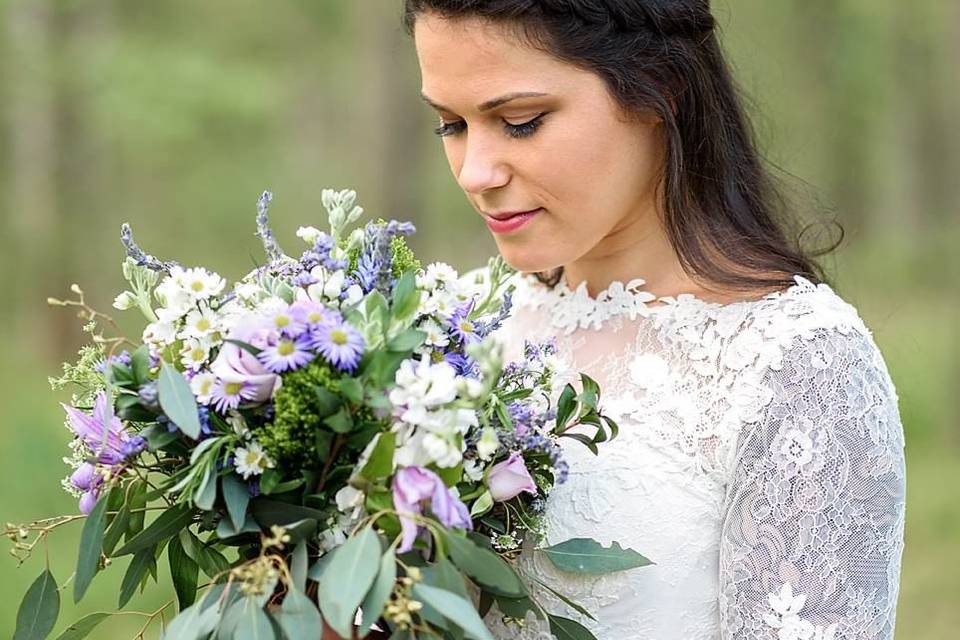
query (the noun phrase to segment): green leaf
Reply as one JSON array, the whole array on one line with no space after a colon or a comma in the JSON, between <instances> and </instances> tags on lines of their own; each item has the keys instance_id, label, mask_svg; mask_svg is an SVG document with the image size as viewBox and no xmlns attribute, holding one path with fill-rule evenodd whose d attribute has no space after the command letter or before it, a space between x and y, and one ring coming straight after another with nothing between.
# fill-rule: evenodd
<instances>
[{"instance_id":1,"label":"green leaf","mask_svg":"<svg viewBox=\"0 0 960 640\"><path fill-rule=\"evenodd\" d=\"M334 557L332 551L320 557L310 568L308 572L308 578L315 581L319 582L323 579L323 575L330 562Z\"/></svg>"},{"instance_id":2,"label":"green leaf","mask_svg":"<svg viewBox=\"0 0 960 640\"><path fill-rule=\"evenodd\" d=\"M471 518L475 518L484 514L492 508L494 502L491 493L487 490L477 498L471 507L470 514Z\"/></svg>"},{"instance_id":3,"label":"green leaf","mask_svg":"<svg viewBox=\"0 0 960 640\"><path fill-rule=\"evenodd\" d=\"M102 548L103 552L106 556L110 557L123 534L126 532L129 525L130 515L129 508L125 503L114 518L112 523L107 529L103 539Z\"/></svg>"},{"instance_id":4,"label":"green leaf","mask_svg":"<svg viewBox=\"0 0 960 640\"><path fill-rule=\"evenodd\" d=\"M245 521L245 516L250 497L248 486L237 478L236 475L231 473L223 477L221 481L224 500L226 504L228 515L235 531L242 528Z\"/></svg>"},{"instance_id":5,"label":"green leaf","mask_svg":"<svg viewBox=\"0 0 960 640\"><path fill-rule=\"evenodd\" d=\"M200 602L180 612L170 623L162 637L163 640L206 640L211 632L215 629L220 618L218 607L206 606L206 598Z\"/></svg>"},{"instance_id":6,"label":"green leaf","mask_svg":"<svg viewBox=\"0 0 960 640\"><path fill-rule=\"evenodd\" d=\"M579 623L573 620L559 616L548 614L549 623L551 632L557 640L596 640L596 637L585 627Z\"/></svg>"},{"instance_id":7,"label":"green leaf","mask_svg":"<svg viewBox=\"0 0 960 640\"><path fill-rule=\"evenodd\" d=\"M294 587L302 591L305 590L308 568L308 551L306 542L302 541L296 545L290 559L290 569L291 577Z\"/></svg>"},{"instance_id":8,"label":"green leaf","mask_svg":"<svg viewBox=\"0 0 960 640\"><path fill-rule=\"evenodd\" d=\"M577 403L576 398L576 393L572 385L567 384L564 388L560 396L557 406L556 427L558 431L562 431L566 425L575 408Z\"/></svg>"},{"instance_id":9,"label":"green leaf","mask_svg":"<svg viewBox=\"0 0 960 640\"><path fill-rule=\"evenodd\" d=\"M341 394L349 401L354 404L360 404L363 400L363 387L360 381L355 378L346 377L341 379L339 389Z\"/></svg>"},{"instance_id":10,"label":"green leaf","mask_svg":"<svg viewBox=\"0 0 960 640\"><path fill-rule=\"evenodd\" d=\"M364 598L361 605L362 619L358 634L361 638L367 633L373 624L380 617L393 589L396 578L396 559L394 550L390 548L381 557L379 569L373 585Z\"/></svg>"},{"instance_id":11,"label":"green leaf","mask_svg":"<svg viewBox=\"0 0 960 640\"><path fill-rule=\"evenodd\" d=\"M261 353L262 349L256 347L246 342L235 339L228 338L223 341L232 344L256 357Z\"/></svg>"},{"instance_id":12,"label":"green leaf","mask_svg":"<svg viewBox=\"0 0 960 640\"><path fill-rule=\"evenodd\" d=\"M191 523L193 518L193 509L184 503L172 507L165 511L145 529L135 536L116 552L115 556L130 554L152 546L176 534Z\"/></svg>"},{"instance_id":13,"label":"green leaf","mask_svg":"<svg viewBox=\"0 0 960 640\"><path fill-rule=\"evenodd\" d=\"M203 478L193 497L194 504L200 509L204 511L210 511L213 507L217 494L217 477L212 465L208 465L204 473Z\"/></svg>"},{"instance_id":14,"label":"green leaf","mask_svg":"<svg viewBox=\"0 0 960 640\"><path fill-rule=\"evenodd\" d=\"M261 474L260 485L260 492L264 495L270 495L276 486L280 483L281 477L280 473L273 469L267 469Z\"/></svg>"},{"instance_id":15,"label":"green leaf","mask_svg":"<svg viewBox=\"0 0 960 640\"><path fill-rule=\"evenodd\" d=\"M325 461L330 454L332 443L334 436L333 432L321 429L315 430L315 443L318 460Z\"/></svg>"},{"instance_id":16,"label":"green leaf","mask_svg":"<svg viewBox=\"0 0 960 640\"><path fill-rule=\"evenodd\" d=\"M275 612L273 616L283 631L287 639L292 640L321 638L323 628L321 615L314 603L297 588L288 592L279 611Z\"/></svg>"},{"instance_id":17,"label":"green leaf","mask_svg":"<svg viewBox=\"0 0 960 640\"><path fill-rule=\"evenodd\" d=\"M485 626L477 611L471 602L451 592L421 583L413 585L412 592L414 597L442 612L444 616L464 630L469 638L476 640L493 640L493 636Z\"/></svg>"},{"instance_id":18,"label":"green leaf","mask_svg":"<svg viewBox=\"0 0 960 640\"><path fill-rule=\"evenodd\" d=\"M330 627L343 637L351 637L355 612L372 584L379 568L382 550L379 538L369 526L330 553L334 556L324 570L323 578L319 583L319 598L321 610Z\"/></svg>"},{"instance_id":19,"label":"green leaf","mask_svg":"<svg viewBox=\"0 0 960 640\"><path fill-rule=\"evenodd\" d=\"M526 596L527 592L515 571L496 553L480 547L468 538L444 531L443 540L450 558L458 568L495 594L514 598Z\"/></svg>"},{"instance_id":20,"label":"green leaf","mask_svg":"<svg viewBox=\"0 0 960 640\"><path fill-rule=\"evenodd\" d=\"M159 401L162 409L169 419L178 426L181 431L196 440L200 434L200 422L196 402L188 383L181 373L166 362L162 362L158 385Z\"/></svg>"},{"instance_id":21,"label":"green leaf","mask_svg":"<svg viewBox=\"0 0 960 640\"><path fill-rule=\"evenodd\" d=\"M143 530L145 514L147 483L138 479L128 493L127 504L130 510L130 515L125 536L125 540L129 542L132 538Z\"/></svg>"},{"instance_id":22,"label":"green leaf","mask_svg":"<svg viewBox=\"0 0 960 640\"><path fill-rule=\"evenodd\" d=\"M131 356L131 369L135 380L138 386L142 386L150 381L149 371L150 367L150 361L148 349L147 345L141 345Z\"/></svg>"},{"instance_id":23,"label":"green leaf","mask_svg":"<svg viewBox=\"0 0 960 640\"><path fill-rule=\"evenodd\" d=\"M592 538L574 538L552 546L541 549L558 569L569 572L592 575L609 573L641 567L653 564L648 559L634 550L622 548L618 542L613 542L610 547L604 547Z\"/></svg>"},{"instance_id":24,"label":"green leaf","mask_svg":"<svg viewBox=\"0 0 960 640\"><path fill-rule=\"evenodd\" d=\"M21 602L17 615L17 622L13 640L44 640L49 634L55 625L59 614L60 600L57 584L48 568L32 583Z\"/></svg>"},{"instance_id":25,"label":"green leaf","mask_svg":"<svg viewBox=\"0 0 960 640\"><path fill-rule=\"evenodd\" d=\"M239 619L232 636L233 640L272 640L276 638L270 619L264 610L253 598L247 598L239 604L243 605L241 609Z\"/></svg>"},{"instance_id":26,"label":"green leaf","mask_svg":"<svg viewBox=\"0 0 960 640\"><path fill-rule=\"evenodd\" d=\"M193 604L196 598L199 569L198 565L186 552L178 536L170 539L167 549L171 575L181 611Z\"/></svg>"},{"instance_id":27,"label":"green leaf","mask_svg":"<svg viewBox=\"0 0 960 640\"><path fill-rule=\"evenodd\" d=\"M402 352L410 352L423 344L426 338L427 333L414 329L408 329L388 341L386 347L389 351Z\"/></svg>"},{"instance_id":28,"label":"green leaf","mask_svg":"<svg viewBox=\"0 0 960 640\"><path fill-rule=\"evenodd\" d=\"M560 434L560 437L564 437L573 439L585 445L594 455L598 455L599 451L593 439L585 434L568 432Z\"/></svg>"},{"instance_id":29,"label":"green leaf","mask_svg":"<svg viewBox=\"0 0 960 640\"><path fill-rule=\"evenodd\" d=\"M296 504L291 504L274 500L259 498L251 501L250 510L256 520L262 527L267 528L274 524L287 527L304 520L313 520L317 522L325 522L328 514L320 510Z\"/></svg>"},{"instance_id":30,"label":"green leaf","mask_svg":"<svg viewBox=\"0 0 960 640\"><path fill-rule=\"evenodd\" d=\"M407 271L400 277L395 286L393 292L393 301L392 316L399 321L404 321L410 318L415 314L418 307L421 295L420 291L416 287L416 275L414 271Z\"/></svg>"},{"instance_id":31,"label":"green leaf","mask_svg":"<svg viewBox=\"0 0 960 640\"><path fill-rule=\"evenodd\" d=\"M55 640L80 640L88 636L91 631L101 622L112 614L105 612L98 612L87 615L65 629Z\"/></svg>"},{"instance_id":32,"label":"green leaf","mask_svg":"<svg viewBox=\"0 0 960 640\"><path fill-rule=\"evenodd\" d=\"M349 411L346 407L341 407L336 413L324 419L323 423L328 426L336 433L348 433L352 428L354 423Z\"/></svg>"},{"instance_id":33,"label":"green leaf","mask_svg":"<svg viewBox=\"0 0 960 640\"><path fill-rule=\"evenodd\" d=\"M342 401L339 395L322 386L315 386L314 389L317 401L317 406L316 410L318 417L323 418L327 417L335 413L342 406Z\"/></svg>"},{"instance_id":34,"label":"green leaf","mask_svg":"<svg viewBox=\"0 0 960 640\"><path fill-rule=\"evenodd\" d=\"M140 550L136 553L128 566L123 578L120 591L118 603L118 608L123 608L133 595L143 578L154 562L155 546L151 546Z\"/></svg>"},{"instance_id":35,"label":"green leaf","mask_svg":"<svg viewBox=\"0 0 960 640\"><path fill-rule=\"evenodd\" d=\"M221 540L225 540L246 533L259 533L261 529L253 515L248 512L243 525L240 529L234 529L232 523L229 518L225 518L221 519L217 526L216 533Z\"/></svg>"},{"instance_id":36,"label":"green leaf","mask_svg":"<svg viewBox=\"0 0 960 640\"><path fill-rule=\"evenodd\" d=\"M384 432L378 435L378 439L366 463L360 472L360 475L370 480L375 480L386 477L393 471L393 458L395 450L396 434L391 432Z\"/></svg>"},{"instance_id":37,"label":"green leaf","mask_svg":"<svg viewBox=\"0 0 960 640\"><path fill-rule=\"evenodd\" d=\"M85 521L81 536L76 572L74 582L74 603L79 602L85 593L98 569L102 548L108 499L105 494L97 502Z\"/></svg>"},{"instance_id":38,"label":"green leaf","mask_svg":"<svg viewBox=\"0 0 960 640\"><path fill-rule=\"evenodd\" d=\"M528 611L533 611L537 616L543 618L539 610L529 597L517 598L495 597L498 608L503 614L522 621Z\"/></svg>"}]
</instances>

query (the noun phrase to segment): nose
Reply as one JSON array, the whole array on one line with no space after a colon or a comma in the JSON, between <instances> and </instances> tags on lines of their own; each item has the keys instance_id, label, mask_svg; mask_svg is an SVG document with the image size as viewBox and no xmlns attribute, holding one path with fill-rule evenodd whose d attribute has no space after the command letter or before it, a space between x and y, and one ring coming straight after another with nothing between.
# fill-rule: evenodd
<instances>
[{"instance_id":1,"label":"nose","mask_svg":"<svg viewBox=\"0 0 960 640\"><path fill-rule=\"evenodd\" d=\"M475 135L467 138L457 179L460 186L466 193L477 194L506 185L510 178L510 170L502 155L502 151L495 141Z\"/></svg>"}]
</instances>

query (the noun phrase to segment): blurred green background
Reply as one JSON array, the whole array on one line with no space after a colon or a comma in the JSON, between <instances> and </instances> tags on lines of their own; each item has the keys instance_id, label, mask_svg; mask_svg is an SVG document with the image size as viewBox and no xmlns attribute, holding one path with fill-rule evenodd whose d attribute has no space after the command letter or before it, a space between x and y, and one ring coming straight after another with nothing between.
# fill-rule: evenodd
<instances>
[{"instance_id":1,"label":"blurred green background","mask_svg":"<svg viewBox=\"0 0 960 640\"><path fill-rule=\"evenodd\" d=\"M0 0L0 188L3 358L0 362L0 519L18 522L75 511L76 505L59 487L67 438L57 401L69 396L50 392L46 381L83 341L79 322L68 310L46 307L47 296L68 297L70 283L80 283L92 305L106 311L121 287L119 225L128 220L147 251L188 264L203 264L231 278L246 272L261 249L253 235L255 198L267 187L276 194L271 216L280 240L295 246L294 229L303 224L322 226L321 188L355 188L368 215L412 219L420 229L414 244L422 256L464 269L481 264L495 249L449 172L428 109L419 101L419 79L413 47L400 28L400 0L331 0L163 2ZM953 491L960 485L960 261L958 257L960 148L958 65L960 61L960 3L941 0L723 0L713 5L769 160L793 175L799 211L815 206L835 214L848 232L842 248L824 261L842 296L859 308L881 347L899 392L908 456L907 529L896 635L911 640L955 637L960 621L960 507ZM19 599L43 566L45 552L61 585L73 571L80 526L63 527L19 570L11 557L0 568L0 631L12 630ZM58 630L87 612L113 608L125 560L100 576L79 608L65 589ZM104 624L93 637L134 638L143 620L128 615ZM127 607L151 612L171 595L153 587Z\"/></svg>"}]
</instances>

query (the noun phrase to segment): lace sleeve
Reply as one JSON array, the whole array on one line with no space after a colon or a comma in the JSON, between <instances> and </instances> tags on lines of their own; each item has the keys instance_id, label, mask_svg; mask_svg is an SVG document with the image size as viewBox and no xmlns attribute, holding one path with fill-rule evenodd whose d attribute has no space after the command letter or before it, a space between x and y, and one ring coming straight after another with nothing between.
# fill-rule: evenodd
<instances>
[{"instance_id":1,"label":"lace sleeve","mask_svg":"<svg viewBox=\"0 0 960 640\"><path fill-rule=\"evenodd\" d=\"M893 639L902 547L905 504L905 472L902 431L896 393L881 356L869 334L820 329L794 339L783 355L782 365L765 373L773 397L761 420L745 429L733 460L722 528L720 568L721 637L725 640L802 640Z\"/></svg>"}]
</instances>

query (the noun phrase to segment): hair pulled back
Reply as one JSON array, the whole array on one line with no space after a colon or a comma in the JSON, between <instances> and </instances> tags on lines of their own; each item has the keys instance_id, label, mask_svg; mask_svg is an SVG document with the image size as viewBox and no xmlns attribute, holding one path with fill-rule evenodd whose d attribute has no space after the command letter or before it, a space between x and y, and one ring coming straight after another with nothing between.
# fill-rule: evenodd
<instances>
[{"instance_id":1,"label":"hair pulled back","mask_svg":"<svg viewBox=\"0 0 960 640\"><path fill-rule=\"evenodd\" d=\"M479 17L511 27L524 42L570 64L597 73L625 114L655 112L663 121L667 147L662 178L664 208L662 224L684 270L705 287L747 291L779 289L792 284L794 273L818 283L826 279L814 257L833 251L843 238L824 250L807 252L800 246L801 232L792 241L787 239L787 204L763 163L739 95L717 37L715 21L708 0L405 0L403 21L408 35L413 35L417 16L427 12L446 18ZM557 283L562 271L548 276L538 274L548 285Z\"/></svg>"}]
</instances>

